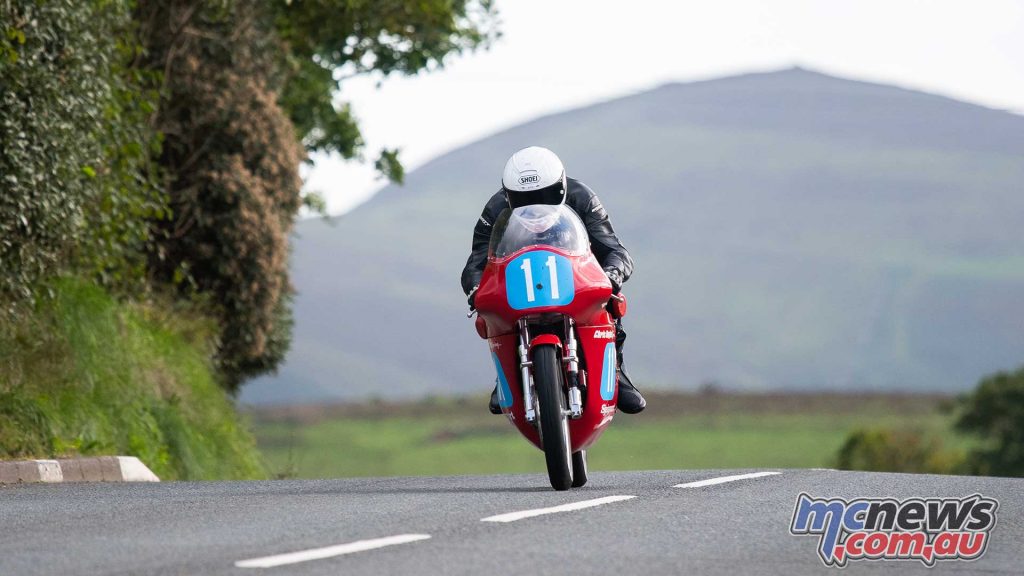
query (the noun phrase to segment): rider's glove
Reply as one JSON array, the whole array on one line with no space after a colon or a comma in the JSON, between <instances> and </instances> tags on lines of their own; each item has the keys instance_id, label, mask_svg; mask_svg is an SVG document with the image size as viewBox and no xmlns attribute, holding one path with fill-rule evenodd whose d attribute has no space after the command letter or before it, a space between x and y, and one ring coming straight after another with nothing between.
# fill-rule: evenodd
<instances>
[{"instance_id":1,"label":"rider's glove","mask_svg":"<svg viewBox=\"0 0 1024 576\"><path fill-rule=\"evenodd\" d=\"M468 304L471 310L475 310L475 294L480 285L475 285L469 293L467 299Z\"/></svg>"},{"instance_id":2,"label":"rider's glove","mask_svg":"<svg viewBox=\"0 0 1024 576\"><path fill-rule=\"evenodd\" d=\"M613 267L608 267L604 269L604 271L608 277L612 285L612 290L613 294L618 294L622 288L623 278L621 271Z\"/></svg>"}]
</instances>

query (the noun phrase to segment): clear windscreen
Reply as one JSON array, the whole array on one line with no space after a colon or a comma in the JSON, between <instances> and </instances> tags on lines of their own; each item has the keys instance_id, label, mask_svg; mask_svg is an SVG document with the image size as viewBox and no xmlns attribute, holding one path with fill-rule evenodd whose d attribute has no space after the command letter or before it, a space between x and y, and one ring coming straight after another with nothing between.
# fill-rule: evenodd
<instances>
[{"instance_id":1,"label":"clear windscreen","mask_svg":"<svg viewBox=\"0 0 1024 576\"><path fill-rule=\"evenodd\" d=\"M497 259L504 258L525 247L540 245L555 247L573 255L585 254L589 249L589 239L585 228L579 217L571 209L564 205L530 205L503 212L495 223L489 246L489 257Z\"/></svg>"}]
</instances>

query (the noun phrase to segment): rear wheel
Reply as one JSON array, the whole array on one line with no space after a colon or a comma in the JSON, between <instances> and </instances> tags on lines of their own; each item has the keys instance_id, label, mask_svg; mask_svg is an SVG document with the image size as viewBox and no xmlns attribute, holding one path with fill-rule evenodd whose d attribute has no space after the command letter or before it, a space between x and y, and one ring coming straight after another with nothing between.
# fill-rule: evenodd
<instances>
[{"instance_id":1,"label":"rear wheel","mask_svg":"<svg viewBox=\"0 0 1024 576\"><path fill-rule=\"evenodd\" d=\"M572 458L573 478L572 487L576 488L584 486L587 482L588 478L587 467L587 454L585 450L581 450L572 454Z\"/></svg>"},{"instance_id":2,"label":"rear wheel","mask_svg":"<svg viewBox=\"0 0 1024 576\"><path fill-rule=\"evenodd\" d=\"M540 345L535 348L533 354L534 382L539 405L540 434L545 456L550 483L555 490L568 490L573 484L573 466L561 362L558 356L557 346L551 345Z\"/></svg>"}]
</instances>

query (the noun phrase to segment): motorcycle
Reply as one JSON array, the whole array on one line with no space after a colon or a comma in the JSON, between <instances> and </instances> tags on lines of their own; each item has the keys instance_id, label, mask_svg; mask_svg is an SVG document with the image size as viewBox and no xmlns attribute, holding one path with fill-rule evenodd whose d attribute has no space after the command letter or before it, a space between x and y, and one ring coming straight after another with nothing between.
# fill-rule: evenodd
<instances>
[{"instance_id":1,"label":"motorcycle","mask_svg":"<svg viewBox=\"0 0 1024 576\"><path fill-rule=\"evenodd\" d=\"M626 298L613 294L610 282L591 251L585 226L573 210L563 205L531 205L505 211L494 224L487 262L475 298L477 334L487 340L496 371L499 404L503 412L524 437L544 452L550 482L555 491L584 486L587 481L587 450L610 424L615 414L618 390L614 319L626 313Z\"/></svg>"}]
</instances>

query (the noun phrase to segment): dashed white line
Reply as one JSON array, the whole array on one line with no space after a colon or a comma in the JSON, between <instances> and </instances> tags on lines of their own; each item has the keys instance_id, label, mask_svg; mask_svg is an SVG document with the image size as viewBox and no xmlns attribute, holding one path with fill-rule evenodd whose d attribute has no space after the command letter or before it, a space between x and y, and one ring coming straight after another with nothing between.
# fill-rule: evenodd
<instances>
[{"instance_id":1,"label":"dashed white line","mask_svg":"<svg viewBox=\"0 0 1024 576\"><path fill-rule=\"evenodd\" d=\"M327 558L385 547L400 544L429 539L431 535L421 534L406 534L395 536L359 541L338 545L252 559L235 562L235 567L246 568L267 568Z\"/></svg>"},{"instance_id":2,"label":"dashed white line","mask_svg":"<svg viewBox=\"0 0 1024 576\"><path fill-rule=\"evenodd\" d=\"M676 488L696 488L720 484L747 479L757 478L781 474L782 472L772 471L760 472L711 478L703 480L675 485Z\"/></svg>"},{"instance_id":3,"label":"dashed white line","mask_svg":"<svg viewBox=\"0 0 1024 576\"><path fill-rule=\"evenodd\" d=\"M617 495L615 496L610 496L551 507L514 512L492 516L481 519L484 522L500 522L505 523L538 516L556 513L573 511L601 505L636 498L632 495Z\"/></svg>"}]
</instances>

